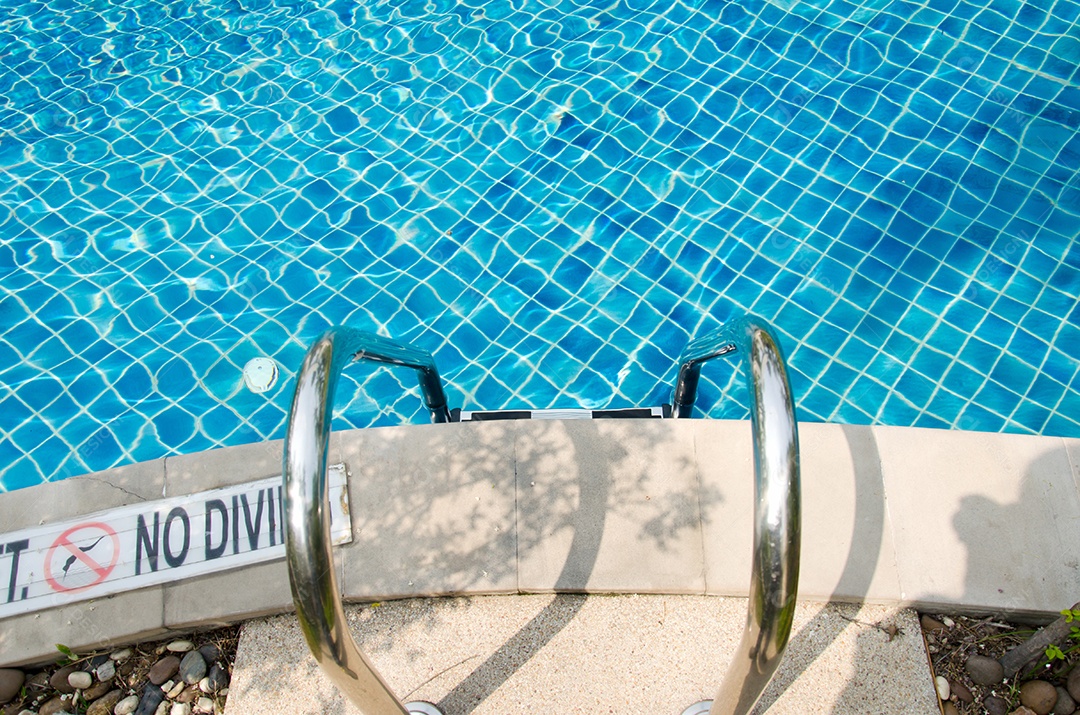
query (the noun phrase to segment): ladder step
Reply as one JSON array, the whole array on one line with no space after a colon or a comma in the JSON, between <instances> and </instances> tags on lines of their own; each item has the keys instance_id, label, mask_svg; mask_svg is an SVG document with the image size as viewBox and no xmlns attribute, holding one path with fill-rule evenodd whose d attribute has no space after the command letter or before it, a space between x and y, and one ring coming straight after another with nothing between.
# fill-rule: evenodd
<instances>
[{"instance_id":1,"label":"ladder step","mask_svg":"<svg viewBox=\"0 0 1080 715\"><path fill-rule=\"evenodd\" d=\"M456 408L451 411L451 420L456 422L531 419L565 420L574 419L652 419L669 418L671 414L670 405L650 407L592 410L588 409L505 410L495 411L469 411Z\"/></svg>"}]
</instances>

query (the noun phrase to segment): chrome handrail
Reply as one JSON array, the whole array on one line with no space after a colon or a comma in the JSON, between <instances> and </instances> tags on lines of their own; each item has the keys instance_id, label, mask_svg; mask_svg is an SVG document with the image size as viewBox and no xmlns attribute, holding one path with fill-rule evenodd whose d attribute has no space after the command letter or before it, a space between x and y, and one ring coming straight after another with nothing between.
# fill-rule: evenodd
<instances>
[{"instance_id":1,"label":"chrome handrail","mask_svg":"<svg viewBox=\"0 0 1080 715\"><path fill-rule=\"evenodd\" d=\"M438 373L430 352L348 327L337 327L324 334L309 350L300 369L286 429L283 465L286 555L294 603L302 631L317 662L364 715L406 715L410 713L441 715L434 705L422 702L402 704L357 646L348 629L335 573L330 534L330 514L326 486L327 454L335 391L341 371L351 361L365 360L409 367L418 372L422 396L434 422L449 422L450 416Z\"/></svg>"},{"instance_id":2,"label":"chrome handrail","mask_svg":"<svg viewBox=\"0 0 1080 715\"><path fill-rule=\"evenodd\" d=\"M767 325L748 317L726 323L719 329L689 344L682 354L671 411L676 418L689 418L695 401L701 365L708 360L734 352L742 355L747 370L755 470L753 556L747 620L741 643L713 701L703 701L687 708L683 715L745 715L754 707L778 667L789 639L796 602L800 556L801 504L798 436L792 395L779 342Z\"/></svg>"},{"instance_id":3,"label":"chrome handrail","mask_svg":"<svg viewBox=\"0 0 1080 715\"><path fill-rule=\"evenodd\" d=\"M301 366L287 425L283 465L286 553L294 602L303 633L314 656L333 681L365 715L440 715L434 704L421 702L402 704L359 649L347 628L334 568L326 487L327 453L334 396L341 371L352 360L366 360L409 367L418 372L422 396L434 423L451 420L437 370L429 352L365 332L338 326L313 343ZM747 621L741 644L714 700L691 705L684 713L745 715L757 702L779 664L789 637L797 593L800 535L799 451L793 401L779 344L768 327L747 317L724 325L721 329L689 344L681 359L673 404L673 416L690 417L703 362L737 351L745 357L751 393L751 416L755 465L755 507L753 560Z\"/></svg>"}]
</instances>

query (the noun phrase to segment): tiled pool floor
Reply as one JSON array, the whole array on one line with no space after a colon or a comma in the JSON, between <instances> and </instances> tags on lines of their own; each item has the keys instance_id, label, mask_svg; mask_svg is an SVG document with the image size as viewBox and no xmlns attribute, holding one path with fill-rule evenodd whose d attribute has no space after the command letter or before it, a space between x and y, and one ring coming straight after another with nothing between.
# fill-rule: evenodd
<instances>
[{"instance_id":1,"label":"tiled pool floor","mask_svg":"<svg viewBox=\"0 0 1080 715\"><path fill-rule=\"evenodd\" d=\"M743 2L337 2L4 2L0 14L0 491L163 455L281 437L292 377L305 348L325 327L342 322L412 341L436 354L453 404L472 408L631 405L667 400L678 354L688 339L748 310L773 323L785 344L801 419L1080 435L1080 178L1079 3L994 0ZM337 427L424 421L411 376L357 368L345 376L353 391ZM699 404L715 417L740 417L744 400L720 398L741 383L726 367L709 367ZM275 358L284 376L270 392L245 390L240 368L260 354Z\"/></svg>"}]
</instances>

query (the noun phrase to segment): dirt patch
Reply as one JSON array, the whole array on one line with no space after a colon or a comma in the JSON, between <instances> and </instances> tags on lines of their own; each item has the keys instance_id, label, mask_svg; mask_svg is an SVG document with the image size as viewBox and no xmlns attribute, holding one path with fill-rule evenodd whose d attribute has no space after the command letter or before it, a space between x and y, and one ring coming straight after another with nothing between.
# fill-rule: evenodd
<instances>
[{"instance_id":1,"label":"dirt patch","mask_svg":"<svg viewBox=\"0 0 1080 715\"><path fill-rule=\"evenodd\" d=\"M1029 644L1040 630L1040 626L1014 622L994 616L980 618L924 613L921 617L922 629L934 675L943 677L950 685L949 700L960 715L992 715L1004 707L1009 714L1021 706L1020 689L1025 682L1041 680L1065 689L1068 675L1080 659L1080 638L1065 638L1056 651L1049 654L1040 647L1034 660L1024 666L1013 676L1005 676L998 682L988 685L976 682L968 668L968 659L975 655L999 661ZM991 701L987 707L988 698L999 698L1005 703ZM1062 711L1073 712L1063 707Z\"/></svg>"}]
</instances>

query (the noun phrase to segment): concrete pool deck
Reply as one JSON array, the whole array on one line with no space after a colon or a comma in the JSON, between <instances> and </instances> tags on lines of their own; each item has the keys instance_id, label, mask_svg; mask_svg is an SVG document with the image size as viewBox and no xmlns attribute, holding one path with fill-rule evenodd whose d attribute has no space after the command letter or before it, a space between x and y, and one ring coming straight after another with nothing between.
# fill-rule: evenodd
<instances>
[{"instance_id":1,"label":"concrete pool deck","mask_svg":"<svg viewBox=\"0 0 1080 715\"><path fill-rule=\"evenodd\" d=\"M354 541L339 548L339 582L347 600L362 602L429 596L570 592L744 597L749 589L753 466L748 422L703 420L500 421L335 432L328 460L347 464ZM799 599L807 605L836 601L1044 617L1076 602L1080 583L1080 440L1004 434L802 423L800 429L803 505L803 535ZM49 660L58 641L77 649L155 637L292 610L285 564L281 560L5 619L0 630L0 666ZM129 504L280 475L280 441L157 460L0 495L0 514L6 532Z\"/></svg>"},{"instance_id":2,"label":"concrete pool deck","mask_svg":"<svg viewBox=\"0 0 1080 715\"><path fill-rule=\"evenodd\" d=\"M625 595L621 596L548 594L400 600L371 607L350 606L346 617L362 648L395 692L406 699L437 703L446 715L489 715L537 710L552 713L618 713L622 715L677 715L691 704L714 696L740 637L746 614L746 599L708 596ZM940 714L917 617L912 609L870 604L829 604L801 602L795 611L791 643L757 710L772 715L864 715L868 713ZM246 715L274 715L284 711L314 715L358 713L317 669L294 617L280 616L246 623L234 667L226 711Z\"/></svg>"}]
</instances>

